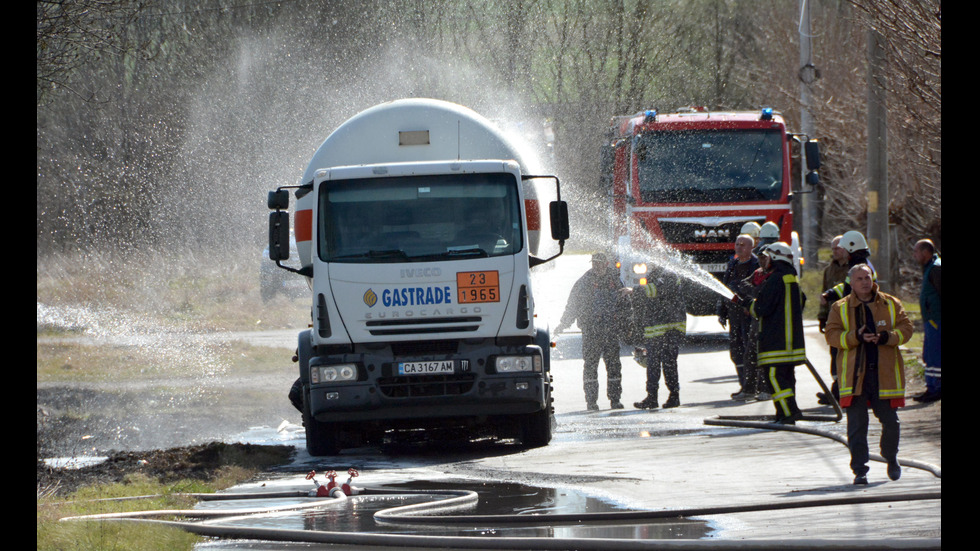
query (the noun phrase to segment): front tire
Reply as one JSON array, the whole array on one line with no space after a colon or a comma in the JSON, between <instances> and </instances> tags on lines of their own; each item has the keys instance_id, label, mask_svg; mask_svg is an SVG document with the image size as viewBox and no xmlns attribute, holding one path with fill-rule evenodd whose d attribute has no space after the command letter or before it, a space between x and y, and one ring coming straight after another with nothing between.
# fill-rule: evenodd
<instances>
[{"instance_id":1,"label":"front tire","mask_svg":"<svg viewBox=\"0 0 980 551\"><path fill-rule=\"evenodd\" d=\"M534 448L546 446L551 442L554 419L549 407L541 411L525 415L520 421L521 433L520 437L522 444L525 448Z\"/></svg>"},{"instance_id":2,"label":"front tire","mask_svg":"<svg viewBox=\"0 0 980 551\"><path fill-rule=\"evenodd\" d=\"M306 439L306 447L309 454L316 457L337 455L340 451L338 435L338 431L333 424L320 422L313 418L309 403L309 392L307 388L303 394L303 422L305 427Z\"/></svg>"}]
</instances>

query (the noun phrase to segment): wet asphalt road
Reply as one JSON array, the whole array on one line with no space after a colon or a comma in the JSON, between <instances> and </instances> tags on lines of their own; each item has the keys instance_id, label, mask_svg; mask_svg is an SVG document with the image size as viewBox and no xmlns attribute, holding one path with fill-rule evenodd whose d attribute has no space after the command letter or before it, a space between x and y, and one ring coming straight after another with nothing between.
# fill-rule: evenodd
<instances>
[{"instance_id":1,"label":"wet asphalt road","mask_svg":"<svg viewBox=\"0 0 980 551\"><path fill-rule=\"evenodd\" d=\"M693 336L682 350L679 364L682 408L644 412L630 407L645 396L645 373L629 355L622 355L625 410L612 410L602 401L600 412L586 412L575 333L562 337L553 364L557 429L550 446L526 451L508 445L478 445L448 448L438 445L398 454L388 454L376 449L347 450L335 458L310 458L303 448L301 426L289 425L274 437L292 443L299 449L288 474L278 474L265 481L278 487L306 488L309 483L300 476L310 469L346 471L351 465L361 471L357 483L369 486L392 484L478 484L517 483L596 499L610 507L643 510L694 508L736 504L776 504L801 499L864 496L891 496L941 490L941 480L927 472L907 467L901 481L888 482L883 464L872 462L869 487L852 487L847 448L830 439L804 434L704 425L704 419L720 416L768 416L774 412L771 402L733 402L729 396L738 387L724 336L711 318L693 318L689 326ZM734 540L824 538L847 542L850 538L941 538L941 501L920 501L722 515L702 517L710 537ZM817 382L803 366L797 370L799 401L808 413L832 415L832 409L816 405ZM903 443L900 456L941 466L941 447L911 438ZM815 325L807 326L808 354L815 366L826 366L829 358ZM806 425L843 435L844 422L801 422ZM613 537L656 538L648 528L634 528ZM600 365L601 395L605 395L605 379ZM872 427L871 441L875 443L877 426Z\"/></svg>"},{"instance_id":2,"label":"wet asphalt road","mask_svg":"<svg viewBox=\"0 0 980 551\"><path fill-rule=\"evenodd\" d=\"M690 338L680 355L681 408L643 412L630 406L645 397L645 371L623 349L623 410L611 410L604 400L598 413L585 411L579 337L574 330L559 338L552 365L557 426L550 446L526 451L512 445L481 443L450 447L440 444L392 453L374 448L347 450L337 457L311 458L305 451L299 416L285 401L285 393L294 375L287 358L295 346L296 330L216 335L220 339L281 348L285 357L283 370L245 387L265 389L259 407L220 410L220 415L232 422L226 425L180 421L174 431L160 430L159 418L135 428L132 439L166 432L183 441L182 429L195 438L211 438L258 443L289 443L298 449L291 465L234 491L311 488L304 476L309 470L346 472L352 466L361 472L356 484L368 487L478 486L493 511L498 491L543 495L537 505L524 500L519 507L538 507L547 512L592 508L647 510L694 508L736 504L778 504L800 499L858 496L899 496L918 492L941 491L941 480L924 471L908 468L897 483L886 480L883 464L872 464L869 487L852 487L846 447L832 440L804 434L707 426L704 419L720 416L764 416L773 414L772 403L731 401L729 395L737 389L736 376L727 351L727 336L712 318L689 318ZM703 526L683 536L743 540L799 541L803 538L828 538L843 542L879 538L941 538L941 500L706 516L695 519ZM539 319L556 323L572 283L587 265L587 257L563 257L546 284L536 286ZM941 446L925 438L903 437L900 456L941 466ZM816 406L817 384L804 368L797 368L799 405L811 413L830 414L832 410ZM824 374L830 358L814 324L806 329L808 357ZM594 535L632 539L660 538L647 526L612 531L595 530ZM803 422L808 425L843 434L843 423ZM145 387L131 390L132 396L145 397L152 381ZM600 395L605 395L605 375L600 365ZM200 400L220 399L205 391ZM234 392L217 380L214 387ZM871 441L875 442L877 427L873 423Z\"/></svg>"}]
</instances>

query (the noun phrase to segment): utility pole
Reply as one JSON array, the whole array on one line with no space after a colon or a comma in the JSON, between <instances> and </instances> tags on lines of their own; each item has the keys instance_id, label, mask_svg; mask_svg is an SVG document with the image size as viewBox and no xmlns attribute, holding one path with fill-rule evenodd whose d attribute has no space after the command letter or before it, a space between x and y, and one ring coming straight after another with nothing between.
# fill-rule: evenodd
<instances>
[{"instance_id":1,"label":"utility pole","mask_svg":"<svg viewBox=\"0 0 980 551\"><path fill-rule=\"evenodd\" d=\"M815 125L810 111L811 99L811 85L820 76L813 63L812 56L810 11L809 0L800 0L800 18L799 27L800 43L799 96L801 112L801 132L809 138L815 138ZM813 193L801 193L803 219L802 223L803 255L806 262L805 266L816 268L817 255L817 241L819 229L817 210L817 199ZM801 173L806 174L806 165L801 167Z\"/></svg>"},{"instance_id":2,"label":"utility pole","mask_svg":"<svg viewBox=\"0 0 980 551\"><path fill-rule=\"evenodd\" d=\"M883 37L876 31L868 30L868 87L867 202L868 225L867 230L867 239L871 252L872 262L876 268L878 285L884 290L889 291L892 278L891 251L888 226L889 222L888 210L889 202L887 160L887 127L885 59L884 49L882 45Z\"/></svg>"}]
</instances>

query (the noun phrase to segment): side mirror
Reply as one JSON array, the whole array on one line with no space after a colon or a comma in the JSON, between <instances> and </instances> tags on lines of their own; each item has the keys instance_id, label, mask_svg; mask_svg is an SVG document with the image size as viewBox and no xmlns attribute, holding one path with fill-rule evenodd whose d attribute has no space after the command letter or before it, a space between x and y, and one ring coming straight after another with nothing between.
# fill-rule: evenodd
<instances>
[{"instance_id":1,"label":"side mirror","mask_svg":"<svg viewBox=\"0 0 980 551\"><path fill-rule=\"evenodd\" d=\"M551 230L553 240L563 241L568 239L570 234L569 227L568 207L566 201L552 201L549 206L550 212Z\"/></svg>"},{"instance_id":2,"label":"side mirror","mask_svg":"<svg viewBox=\"0 0 980 551\"><path fill-rule=\"evenodd\" d=\"M289 257L289 215L287 211L277 211L269 213L269 259L275 261L287 260Z\"/></svg>"},{"instance_id":3,"label":"side mirror","mask_svg":"<svg viewBox=\"0 0 980 551\"><path fill-rule=\"evenodd\" d=\"M821 162L820 159L819 142L815 139L810 139L804 143L807 168L810 171L819 170Z\"/></svg>"},{"instance_id":4,"label":"side mirror","mask_svg":"<svg viewBox=\"0 0 980 551\"><path fill-rule=\"evenodd\" d=\"M289 195L288 190L282 189L268 192L267 204L269 209L278 210L284 210L288 208L289 200Z\"/></svg>"}]
</instances>

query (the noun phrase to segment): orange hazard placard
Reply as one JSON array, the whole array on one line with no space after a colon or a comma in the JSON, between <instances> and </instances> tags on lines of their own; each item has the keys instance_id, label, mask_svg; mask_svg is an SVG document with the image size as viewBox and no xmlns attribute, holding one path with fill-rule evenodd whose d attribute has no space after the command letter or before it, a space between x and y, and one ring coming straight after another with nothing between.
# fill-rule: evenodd
<instances>
[{"instance_id":1,"label":"orange hazard placard","mask_svg":"<svg viewBox=\"0 0 980 551\"><path fill-rule=\"evenodd\" d=\"M499 291L499 276L497 271L479 271L475 272L457 272L458 303L464 304L471 303L499 302L500 298Z\"/></svg>"}]
</instances>

